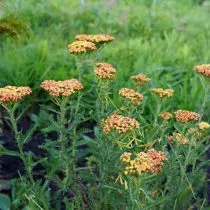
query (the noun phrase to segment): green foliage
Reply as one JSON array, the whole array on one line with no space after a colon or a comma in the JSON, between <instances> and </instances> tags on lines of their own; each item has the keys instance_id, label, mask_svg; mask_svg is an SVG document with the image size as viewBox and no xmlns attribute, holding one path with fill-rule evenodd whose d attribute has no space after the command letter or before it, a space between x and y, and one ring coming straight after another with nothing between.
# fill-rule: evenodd
<instances>
[{"instance_id":1,"label":"green foliage","mask_svg":"<svg viewBox=\"0 0 210 210\"><path fill-rule=\"evenodd\" d=\"M167 136L177 132L186 135L188 128L196 127L195 123L184 126L172 120L166 124L159 117L160 112L165 111L173 112L179 109L185 109L195 111L201 114L203 120L208 121L209 111L209 82L192 71L195 64L209 63L210 53L209 49L210 31L209 12L210 6L207 1L193 0L178 1L172 0L135 0L111 1L93 0L85 1L53 0L29 0L25 1L15 0L8 0L4 6L4 13L0 20L0 85L30 86L33 90L33 95L16 107L6 107L7 114L3 115L5 121L14 132L14 142L18 145L18 150L9 150L1 141L0 148L0 155L14 156L22 160L24 167L25 173L19 173L19 178L12 180L12 192L11 199L5 195L0 194L0 209L24 209L28 210L45 209L94 209L98 210L121 209L186 209L191 208L208 209L206 194L207 189L204 168L210 164L206 160L205 153L209 148L207 131L201 139L190 137L190 145L181 145L175 142L168 142ZM137 176L124 175L124 166L120 160L120 155L124 152L130 152L134 154L153 148L165 152L168 159L164 164L163 169L160 173ZM115 36L115 41L102 48L96 53L79 58L69 54L66 46L73 41L75 36L82 33L89 34L107 33ZM80 78L85 87L83 91L69 100L59 98L53 101L40 87L40 82L46 79L63 80L69 78ZM101 126L102 120L115 111L125 116L133 117L140 122L140 129L136 132L126 135L119 134L115 132L105 136ZM102 83L95 79L93 71L95 63L103 61L110 63L118 70L114 82ZM119 89L123 87L132 88L144 94L144 101L138 109L119 96ZM46 156L42 157L25 149L37 133L43 136L44 142L38 148L43 150ZM175 93L171 99L161 100L149 90L156 87L175 89ZM143 87L138 87L129 78L134 74L145 73L151 78L151 82ZM25 113L30 117L31 128L26 131L21 130L18 125ZM36 171L37 167L41 168L37 175Z\"/></svg>"}]
</instances>

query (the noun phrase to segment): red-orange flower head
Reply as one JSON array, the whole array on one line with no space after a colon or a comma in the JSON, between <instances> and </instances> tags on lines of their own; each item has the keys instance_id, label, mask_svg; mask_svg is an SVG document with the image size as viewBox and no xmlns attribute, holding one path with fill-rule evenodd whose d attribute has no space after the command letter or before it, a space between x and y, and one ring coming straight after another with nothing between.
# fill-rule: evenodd
<instances>
[{"instance_id":1,"label":"red-orange flower head","mask_svg":"<svg viewBox=\"0 0 210 210\"><path fill-rule=\"evenodd\" d=\"M32 91L30 87L24 86L17 87L15 86L6 86L2 88L0 88L0 101L5 102L16 102L22 99L24 96L29 95L33 92Z\"/></svg>"},{"instance_id":2,"label":"red-orange flower head","mask_svg":"<svg viewBox=\"0 0 210 210\"><path fill-rule=\"evenodd\" d=\"M157 173L161 171L162 170L163 162L168 159L167 158L163 152L155 150L154 147L147 152L142 152L138 153L134 159L131 159L131 153L124 152L121 156L120 158L123 163L125 164L125 168L124 173L126 174L135 175L139 175L143 173Z\"/></svg>"},{"instance_id":3,"label":"red-orange flower head","mask_svg":"<svg viewBox=\"0 0 210 210\"><path fill-rule=\"evenodd\" d=\"M140 105L140 104L142 101L144 97L143 95L137 92L132 89L126 88L121 88L119 92L119 95L129 100L135 105Z\"/></svg>"},{"instance_id":4,"label":"red-orange flower head","mask_svg":"<svg viewBox=\"0 0 210 210\"><path fill-rule=\"evenodd\" d=\"M85 41L77 41L73 42L74 43L68 45L68 49L69 53L74 54L89 53L87 52L95 51L97 48L95 44L91 42Z\"/></svg>"},{"instance_id":5,"label":"red-orange flower head","mask_svg":"<svg viewBox=\"0 0 210 210\"><path fill-rule=\"evenodd\" d=\"M134 130L139 128L140 126L139 122L136 119L122 116L122 115L117 114L113 114L109 116L103 122L102 124L104 133L108 133L112 131L113 130L115 130L120 133L126 133Z\"/></svg>"},{"instance_id":6,"label":"red-orange flower head","mask_svg":"<svg viewBox=\"0 0 210 210\"><path fill-rule=\"evenodd\" d=\"M198 65L194 67L194 70L199 73L206 77L210 77L210 64L205 64L201 65Z\"/></svg>"},{"instance_id":7,"label":"red-orange flower head","mask_svg":"<svg viewBox=\"0 0 210 210\"><path fill-rule=\"evenodd\" d=\"M84 87L78 80L74 79L71 79L62 81L47 80L43 81L40 86L45 90L48 91L51 96L70 96L76 92L82 90Z\"/></svg>"},{"instance_id":8,"label":"red-orange flower head","mask_svg":"<svg viewBox=\"0 0 210 210\"><path fill-rule=\"evenodd\" d=\"M116 70L111 64L103 62L99 62L101 63L96 63L96 65L94 69L94 72L97 77L101 79L114 79L115 77Z\"/></svg>"},{"instance_id":9,"label":"red-orange flower head","mask_svg":"<svg viewBox=\"0 0 210 210\"><path fill-rule=\"evenodd\" d=\"M198 114L198 113L186 110L177 110L175 113L175 117L178 122L183 123L187 123L191 121L198 120L200 118L200 114Z\"/></svg>"},{"instance_id":10,"label":"red-orange flower head","mask_svg":"<svg viewBox=\"0 0 210 210\"><path fill-rule=\"evenodd\" d=\"M151 80L150 78L143 74L137 74L139 75L134 75L130 77L130 78L138 84L140 85L144 85L145 84Z\"/></svg>"}]
</instances>

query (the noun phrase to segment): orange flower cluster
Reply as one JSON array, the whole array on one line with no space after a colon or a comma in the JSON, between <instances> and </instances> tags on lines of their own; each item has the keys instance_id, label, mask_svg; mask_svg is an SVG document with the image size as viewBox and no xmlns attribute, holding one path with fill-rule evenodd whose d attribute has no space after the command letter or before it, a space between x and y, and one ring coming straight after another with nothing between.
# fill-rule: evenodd
<instances>
[{"instance_id":1,"label":"orange flower cluster","mask_svg":"<svg viewBox=\"0 0 210 210\"><path fill-rule=\"evenodd\" d=\"M110 130L115 130L119 132L120 133L124 133L129 132L133 130L138 129L140 126L139 122L135 119L133 118L125 117L121 115L115 113L107 117L106 120L104 120L102 124L104 133L108 133L112 131Z\"/></svg>"},{"instance_id":2,"label":"orange flower cluster","mask_svg":"<svg viewBox=\"0 0 210 210\"><path fill-rule=\"evenodd\" d=\"M22 86L18 87L14 86L6 86L2 88L0 88L0 101L5 102L16 102L22 99L24 96L29 95L33 92L32 91L31 88Z\"/></svg>"},{"instance_id":3,"label":"orange flower cluster","mask_svg":"<svg viewBox=\"0 0 210 210\"><path fill-rule=\"evenodd\" d=\"M174 90L172 89L165 89L165 90L161 88L154 88L150 90L155 93L161 97L161 98L165 97L169 97L173 96L174 92Z\"/></svg>"},{"instance_id":4,"label":"orange flower cluster","mask_svg":"<svg viewBox=\"0 0 210 210\"><path fill-rule=\"evenodd\" d=\"M115 76L116 70L111 64L102 62L100 63L96 63L95 70L94 68L95 75L101 79L113 79Z\"/></svg>"},{"instance_id":5,"label":"orange flower cluster","mask_svg":"<svg viewBox=\"0 0 210 210\"><path fill-rule=\"evenodd\" d=\"M139 105L142 101L144 97L143 95L137 92L132 89L126 88L122 88L121 90L120 88L119 94L123 97L130 100L131 101L136 105Z\"/></svg>"},{"instance_id":6,"label":"orange flower cluster","mask_svg":"<svg viewBox=\"0 0 210 210\"><path fill-rule=\"evenodd\" d=\"M61 96L59 95L65 96L69 96L76 92L77 91L82 90L84 87L78 80L74 79L68 79L70 80L58 81L50 80L46 80L43 82L42 82L40 86L45 90L48 91L51 96Z\"/></svg>"},{"instance_id":7,"label":"orange flower cluster","mask_svg":"<svg viewBox=\"0 0 210 210\"><path fill-rule=\"evenodd\" d=\"M157 173L161 171L162 170L163 162L163 161L167 160L167 158L163 152L155 150L154 147L147 152L142 152L138 153L134 159L131 159L131 153L125 152L122 154L120 158L122 162L126 165L125 168L124 173L127 174L135 175L139 175L143 173Z\"/></svg>"},{"instance_id":8,"label":"orange flower cluster","mask_svg":"<svg viewBox=\"0 0 210 210\"><path fill-rule=\"evenodd\" d=\"M174 142L174 141L179 143L185 145L189 144L189 139L182 135L183 134L177 133L173 133L173 135L169 136L168 135L168 139L170 142Z\"/></svg>"},{"instance_id":9,"label":"orange flower cluster","mask_svg":"<svg viewBox=\"0 0 210 210\"><path fill-rule=\"evenodd\" d=\"M201 65L198 65L194 67L194 70L199 73L206 77L210 77L210 64L205 64Z\"/></svg>"},{"instance_id":10,"label":"orange flower cluster","mask_svg":"<svg viewBox=\"0 0 210 210\"><path fill-rule=\"evenodd\" d=\"M86 41L96 43L100 43L109 42L114 40L114 37L109 35L101 34L92 35L84 34L80 34L76 36L75 39L79 41Z\"/></svg>"},{"instance_id":11,"label":"orange flower cluster","mask_svg":"<svg viewBox=\"0 0 210 210\"><path fill-rule=\"evenodd\" d=\"M174 116L169 112L164 112L160 114L160 117L165 120L168 120L172 118Z\"/></svg>"},{"instance_id":12,"label":"orange flower cluster","mask_svg":"<svg viewBox=\"0 0 210 210\"><path fill-rule=\"evenodd\" d=\"M186 110L177 110L175 113L175 117L178 122L183 123L187 123L191 121L198 120L200 118L200 114L190 111Z\"/></svg>"},{"instance_id":13,"label":"orange flower cluster","mask_svg":"<svg viewBox=\"0 0 210 210\"><path fill-rule=\"evenodd\" d=\"M151 80L151 79L146 76L147 75L142 74L138 74L138 75L131 76L130 78L136 82L138 84L143 85Z\"/></svg>"},{"instance_id":14,"label":"orange flower cluster","mask_svg":"<svg viewBox=\"0 0 210 210\"><path fill-rule=\"evenodd\" d=\"M94 51L97 49L95 44L91 42L85 41L77 41L73 42L74 43L68 45L68 49L70 53L75 54L85 53L89 52Z\"/></svg>"}]
</instances>

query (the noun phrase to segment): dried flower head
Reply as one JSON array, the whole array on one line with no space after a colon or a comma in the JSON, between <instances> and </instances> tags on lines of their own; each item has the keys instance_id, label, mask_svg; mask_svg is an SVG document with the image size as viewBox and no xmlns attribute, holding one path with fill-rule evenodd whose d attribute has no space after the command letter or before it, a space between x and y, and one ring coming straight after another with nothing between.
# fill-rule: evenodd
<instances>
[{"instance_id":1,"label":"dried flower head","mask_svg":"<svg viewBox=\"0 0 210 210\"><path fill-rule=\"evenodd\" d=\"M102 62L100 63L96 63L96 65L94 71L95 74L98 78L103 79L111 79L115 78L116 69L111 65L111 64Z\"/></svg>"},{"instance_id":2,"label":"dried flower head","mask_svg":"<svg viewBox=\"0 0 210 210\"><path fill-rule=\"evenodd\" d=\"M78 80L74 79L68 79L70 80L58 81L50 80L46 80L43 82L42 82L40 86L45 90L48 91L51 96L69 96L76 92L77 91L82 90L84 88L83 86Z\"/></svg>"},{"instance_id":3,"label":"dried flower head","mask_svg":"<svg viewBox=\"0 0 210 210\"><path fill-rule=\"evenodd\" d=\"M70 53L75 54L85 53L89 52L94 51L97 49L95 44L91 42L85 41L77 41L73 42L74 43L68 45L69 54Z\"/></svg>"},{"instance_id":4,"label":"dried flower head","mask_svg":"<svg viewBox=\"0 0 210 210\"><path fill-rule=\"evenodd\" d=\"M123 163L125 164L125 168L124 173L127 174L135 175L139 175L143 173L157 173L161 171L162 170L163 162L163 161L167 160L167 158L163 152L159 151L157 151L153 148L154 149L151 149L147 152L142 152L138 153L134 159L131 159L131 153L126 153L128 152L123 153L120 158Z\"/></svg>"},{"instance_id":5,"label":"dried flower head","mask_svg":"<svg viewBox=\"0 0 210 210\"><path fill-rule=\"evenodd\" d=\"M130 78L136 82L138 84L143 85L150 81L151 79L146 76L147 75L142 74L138 74L138 75L131 76Z\"/></svg>"},{"instance_id":6,"label":"dried flower head","mask_svg":"<svg viewBox=\"0 0 210 210\"><path fill-rule=\"evenodd\" d=\"M132 131L139 128L140 124L139 123L136 119L122 116L122 115L117 114L113 114L109 116L103 122L102 124L104 133L108 133L112 131L110 130L115 130L119 132L120 133L124 133Z\"/></svg>"},{"instance_id":7,"label":"dried flower head","mask_svg":"<svg viewBox=\"0 0 210 210\"><path fill-rule=\"evenodd\" d=\"M186 110L177 110L175 113L175 117L178 122L183 123L187 123L191 121L198 120L200 118L200 114L190 111Z\"/></svg>"},{"instance_id":8,"label":"dried flower head","mask_svg":"<svg viewBox=\"0 0 210 210\"><path fill-rule=\"evenodd\" d=\"M109 42L114 40L114 37L110 35L101 34L91 35L83 34L79 34L81 35L76 35L75 39L79 41L87 41L92 42L98 44L98 43L102 43Z\"/></svg>"},{"instance_id":9,"label":"dried flower head","mask_svg":"<svg viewBox=\"0 0 210 210\"><path fill-rule=\"evenodd\" d=\"M162 112L160 115L161 118L165 120L168 120L172 118L174 116L169 112Z\"/></svg>"},{"instance_id":10,"label":"dried flower head","mask_svg":"<svg viewBox=\"0 0 210 210\"><path fill-rule=\"evenodd\" d=\"M203 133L199 132L198 128L190 128L187 130L187 135L189 136L200 137L203 135L201 134Z\"/></svg>"},{"instance_id":11,"label":"dried flower head","mask_svg":"<svg viewBox=\"0 0 210 210\"><path fill-rule=\"evenodd\" d=\"M198 125L199 129L201 130L205 130L210 128L210 124L206 122L200 122Z\"/></svg>"},{"instance_id":12,"label":"dried flower head","mask_svg":"<svg viewBox=\"0 0 210 210\"><path fill-rule=\"evenodd\" d=\"M137 92L132 89L126 88L122 88L121 90L120 88L119 94L123 97L130 100L131 101L136 105L139 105L142 101L144 97L143 95Z\"/></svg>"},{"instance_id":13,"label":"dried flower head","mask_svg":"<svg viewBox=\"0 0 210 210\"><path fill-rule=\"evenodd\" d=\"M173 135L172 136L168 136L168 140L171 142L177 142L181 144L185 145L189 144L189 139L182 135L183 134L177 133L173 133Z\"/></svg>"},{"instance_id":14,"label":"dried flower head","mask_svg":"<svg viewBox=\"0 0 210 210\"><path fill-rule=\"evenodd\" d=\"M201 65L198 65L194 67L194 70L199 73L206 77L210 77L210 64L205 64Z\"/></svg>"},{"instance_id":15,"label":"dried flower head","mask_svg":"<svg viewBox=\"0 0 210 210\"><path fill-rule=\"evenodd\" d=\"M161 97L161 98L165 97L169 97L173 96L174 92L174 90L172 89L166 89L158 88L154 88L150 90L155 93Z\"/></svg>"},{"instance_id":16,"label":"dried flower head","mask_svg":"<svg viewBox=\"0 0 210 210\"><path fill-rule=\"evenodd\" d=\"M0 101L5 102L16 102L22 99L24 96L29 95L32 93L32 92L31 88L26 86L27 87L22 86L18 87L14 86L6 86L2 88L0 88Z\"/></svg>"}]
</instances>

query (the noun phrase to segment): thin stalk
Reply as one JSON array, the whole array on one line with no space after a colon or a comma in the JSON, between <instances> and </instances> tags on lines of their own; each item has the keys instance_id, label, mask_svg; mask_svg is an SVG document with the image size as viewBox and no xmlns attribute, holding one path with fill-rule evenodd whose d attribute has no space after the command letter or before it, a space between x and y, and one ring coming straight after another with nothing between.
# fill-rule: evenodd
<instances>
[{"instance_id":1,"label":"thin stalk","mask_svg":"<svg viewBox=\"0 0 210 210\"><path fill-rule=\"evenodd\" d=\"M28 166L27 160L23 150L23 144L21 142L20 136L20 132L18 130L17 125L17 121L14 114L15 110L17 106L16 103L11 109L6 106L7 105L1 104L6 110L7 111L9 115L9 119L10 121L15 134L15 138L19 151L19 156L22 160L28 176L30 180L31 183L34 184L34 180L32 174L31 175L31 170L30 166Z\"/></svg>"}]
</instances>

